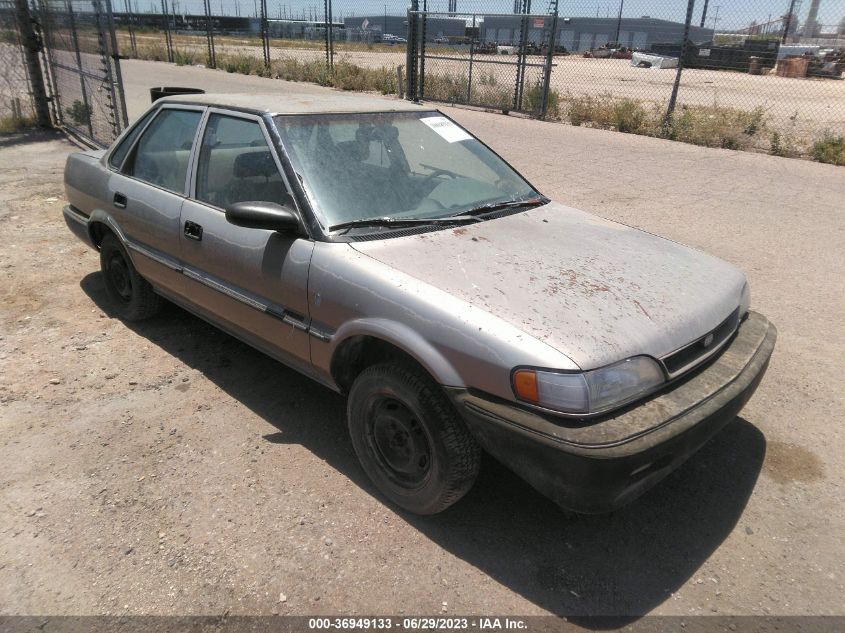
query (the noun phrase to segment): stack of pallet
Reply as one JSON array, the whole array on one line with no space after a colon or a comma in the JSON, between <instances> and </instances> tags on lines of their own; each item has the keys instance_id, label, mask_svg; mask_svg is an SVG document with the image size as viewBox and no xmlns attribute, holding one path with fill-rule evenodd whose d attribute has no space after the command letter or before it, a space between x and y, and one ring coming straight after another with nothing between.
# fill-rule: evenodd
<instances>
[{"instance_id":1,"label":"stack of pallet","mask_svg":"<svg viewBox=\"0 0 845 633\"><path fill-rule=\"evenodd\" d=\"M779 60L777 64L776 73L778 76L792 78L802 78L807 76L807 69L810 61L808 57L798 56L791 56Z\"/></svg>"}]
</instances>

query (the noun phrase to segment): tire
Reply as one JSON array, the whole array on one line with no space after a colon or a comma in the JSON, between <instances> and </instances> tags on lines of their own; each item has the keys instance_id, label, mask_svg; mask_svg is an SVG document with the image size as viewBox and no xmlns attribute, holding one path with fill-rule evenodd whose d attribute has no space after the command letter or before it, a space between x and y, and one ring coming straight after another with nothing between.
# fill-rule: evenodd
<instances>
[{"instance_id":1,"label":"tire","mask_svg":"<svg viewBox=\"0 0 845 633\"><path fill-rule=\"evenodd\" d=\"M100 259L106 292L114 311L120 319L131 321L137 321L149 318L156 314L162 307L163 299L155 293L151 285L139 275L123 247L114 235L106 234L100 245Z\"/></svg>"},{"instance_id":2,"label":"tire","mask_svg":"<svg viewBox=\"0 0 845 633\"><path fill-rule=\"evenodd\" d=\"M455 503L470 490L478 474L481 450L439 385L422 369L409 364L389 362L366 368L353 383L347 403L348 425L354 449L366 473L379 490L391 501L410 512L423 515L438 513Z\"/></svg>"}]
</instances>

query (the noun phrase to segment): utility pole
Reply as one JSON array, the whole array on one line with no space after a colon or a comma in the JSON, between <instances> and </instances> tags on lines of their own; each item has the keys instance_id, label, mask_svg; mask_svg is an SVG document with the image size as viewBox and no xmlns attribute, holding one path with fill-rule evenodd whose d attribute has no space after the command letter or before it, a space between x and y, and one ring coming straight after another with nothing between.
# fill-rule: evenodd
<instances>
[{"instance_id":1,"label":"utility pole","mask_svg":"<svg viewBox=\"0 0 845 633\"><path fill-rule=\"evenodd\" d=\"M782 40L781 44L785 44L789 35L790 31L792 30L796 0L791 0L788 14L785 16Z\"/></svg>"},{"instance_id":2,"label":"utility pole","mask_svg":"<svg viewBox=\"0 0 845 633\"><path fill-rule=\"evenodd\" d=\"M618 45L619 41L620 31L621 27L622 11L623 13L624 0L620 0L619 10L618 15L615 38L614 43Z\"/></svg>"}]
</instances>

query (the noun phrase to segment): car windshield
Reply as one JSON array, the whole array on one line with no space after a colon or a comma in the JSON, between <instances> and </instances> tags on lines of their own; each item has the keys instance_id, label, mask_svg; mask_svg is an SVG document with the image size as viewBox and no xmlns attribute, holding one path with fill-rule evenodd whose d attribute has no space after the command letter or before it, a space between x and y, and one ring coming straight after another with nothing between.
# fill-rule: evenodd
<instances>
[{"instance_id":1,"label":"car windshield","mask_svg":"<svg viewBox=\"0 0 845 633\"><path fill-rule=\"evenodd\" d=\"M356 221L376 218L402 220L458 216L486 205L536 199L539 194L517 173L474 137L441 114L424 112L299 115L277 116L275 120L285 148L322 225L327 228Z\"/></svg>"}]
</instances>

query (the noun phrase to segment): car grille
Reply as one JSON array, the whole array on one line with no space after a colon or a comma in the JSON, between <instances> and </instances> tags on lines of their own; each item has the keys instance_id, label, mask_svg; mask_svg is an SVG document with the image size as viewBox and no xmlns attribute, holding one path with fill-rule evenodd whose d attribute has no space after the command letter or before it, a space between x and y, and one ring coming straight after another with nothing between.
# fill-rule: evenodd
<instances>
[{"instance_id":1,"label":"car grille","mask_svg":"<svg viewBox=\"0 0 845 633\"><path fill-rule=\"evenodd\" d=\"M669 376L674 377L680 373L691 368L713 354L737 329L740 320L739 307L733 313L714 329L688 345L661 359Z\"/></svg>"}]
</instances>

